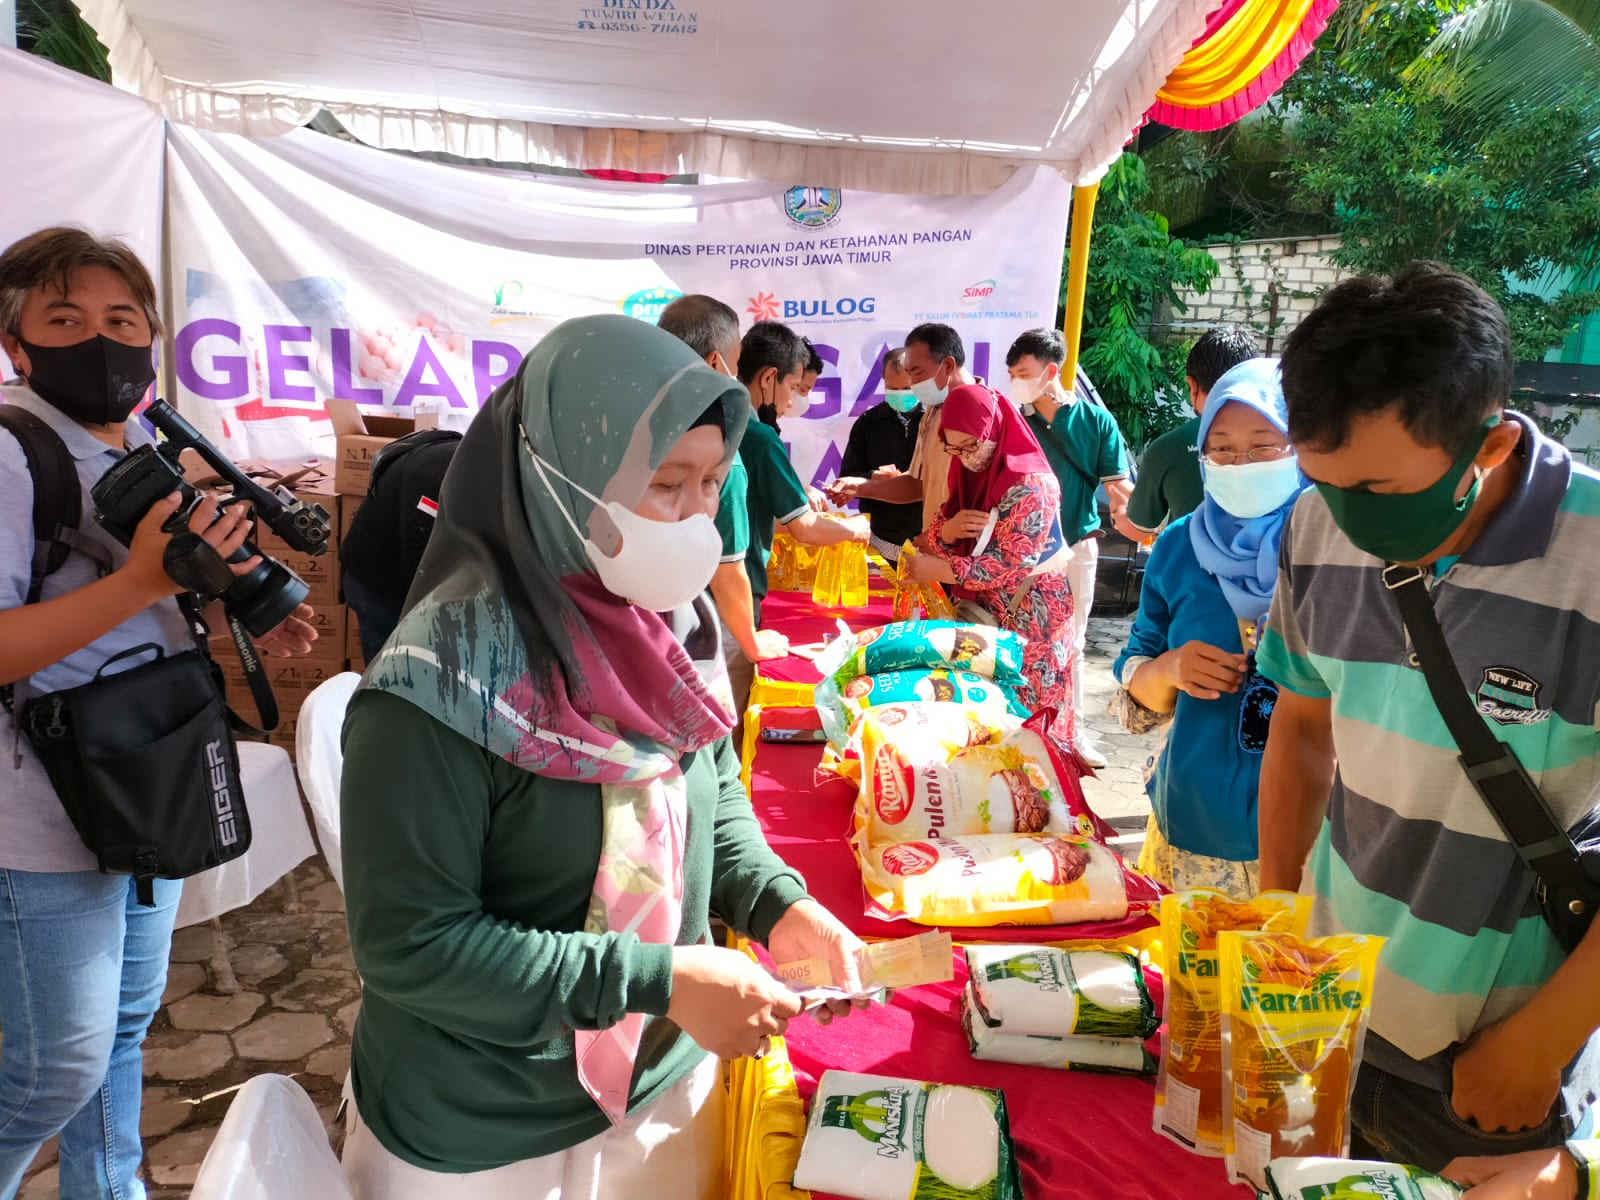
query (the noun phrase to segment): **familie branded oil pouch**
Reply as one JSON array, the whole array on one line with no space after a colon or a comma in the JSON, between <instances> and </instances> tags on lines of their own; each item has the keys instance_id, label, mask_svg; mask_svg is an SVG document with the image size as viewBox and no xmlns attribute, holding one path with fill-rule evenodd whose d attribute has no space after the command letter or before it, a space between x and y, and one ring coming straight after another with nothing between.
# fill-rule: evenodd
<instances>
[{"instance_id":1,"label":"familie branded oil pouch","mask_svg":"<svg viewBox=\"0 0 1600 1200\"><path fill-rule=\"evenodd\" d=\"M1463 1188L1447 1180L1416 1168L1383 1162L1311 1157L1288 1157L1269 1162L1265 1171L1267 1186L1263 1194L1269 1200L1457 1200L1465 1194Z\"/></svg>"},{"instance_id":2,"label":"familie branded oil pouch","mask_svg":"<svg viewBox=\"0 0 1600 1200\"><path fill-rule=\"evenodd\" d=\"M1348 1156L1350 1138L1349 1107L1362 1054L1377 963L1385 938L1363 935L1341 935L1312 939L1281 933L1225 932L1219 935L1223 1021L1224 1090L1232 1109L1224 1114L1229 1178L1264 1190L1267 1165L1273 1158L1291 1156Z\"/></svg>"},{"instance_id":3,"label":"familie branded oil pouch","mask_svg":"<svg viewBox=\"0 0 1600 1200\"><path fill-rule=\"evenodd\" d=\"M1022 1200L1021 1179L1001 1091L829 1070L822 1075L813 1101L793 1182L795 1188L869 1200Z\"/></svg>"},{"instance_id":4,"label":"familie branded oil pouch","mask_svg":"<svg viewBox=\"0 0 1600 1200\"><path fill-rule=\"evenodd\" d=\"M864 713L881 706L920 702L938 702L958 705L993 721L1010 717L1019 722L1029 715L1011 687L976 673L939 667L906 669L854 676L842 683L827 677L815 689L815 705L831 742L842 750L848 742L851 730Z\"/></svg>"},{"instance_id":5,"label":"familie branded oil pouch","mask_svg":"<svg viewBox=\"0 0 1600 1200\"><path fill-rule=\"evenodd\" d=\"M1192 889L1162 897L1160 908L1162 964L1164 978L1166 1031L1156 1089L1153 1130L1198 1153L1217 1158L1224 1154L1227 1134L1224 1089L1219 933L1235 930L1267 930L1303 936L1309 922L1312 898L1286 892L1266 892L1246 902L1212 889Z\"/></svg>"},{"instance_id":6,"label":"familie branded oil pouch","mask_svg":"<svg viewBox=\"0 0 1600 1200\"><path fill-rule=\"evenodd\" d=\"M861 769L856 818L857 833L870 843L1009 833L1078 833L1105 838L1109 832L1088 809L1075 763L1036 730L1007 715L994 716L953 704L901 704L867 711L857 727L855 741Z\"/></svg>"},{"instance_id":7,"label":"familie branded oil pouch","mask_svg":"<svg viewBox=\"0 0 1600 1200\"><path fill-rule=\"evenodd\" d=\"M1076 1036L1128 1039L1141 1043L1155 1033L1160 1023L1137 955L1106 950L1063 950L1048 946L974 945L964 947L971 995L983 1024L997 1033L1048 1038Z\"/></svg>"},{"instance_id":8,"label":"familie branded oil pouch","mask_svg":"<svg viewBox=\"0 0 1600 1200\"><path fill-rule=\"evenodd\" d=\"M1047 925L1119 920L1129 912L1129 889L1122 861L1098 839L1078 834L1057 836L1005 834L857 845L871 915L937 926Z\"/></svg>"},{"instance_id":9,"label":"familie branded oil pouch","mask_svg":"<svg viewBox=\"0 0 1600 1200\"><path fill-rule=\"evenodd\" d=\"M817 662L825 678L831 676L841 686L856 676L920 668L947 668L979 675L1012 688L1023 683L1022 663L1024 639L1012 631L951 621L899 621L837 640Z\"/></svg>"}]
</instances>

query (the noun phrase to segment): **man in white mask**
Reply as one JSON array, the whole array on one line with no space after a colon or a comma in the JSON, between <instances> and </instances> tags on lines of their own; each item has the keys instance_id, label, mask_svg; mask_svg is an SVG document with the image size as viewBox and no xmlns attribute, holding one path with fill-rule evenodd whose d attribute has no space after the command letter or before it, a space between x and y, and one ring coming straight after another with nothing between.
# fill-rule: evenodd
<instances>
[{"instance_id":1,"label":"man in white mask","mask_svg":"<svg viewBox=\"0 0 1600 1200\"><path fill-rule=\"evenodd\" d=\"M1094 599L1101 530L1096 494L1099 486L1105 486L1113 522L1123 515L1132 490L1124 440L1110 411L1066 388L1060 374L1067 354L1063 335L1055 329L1040 328L1023 333L1009 349L1006 360L1011 379L1010 397L1022 410L1060 485L1060 523L1072 554L1066 568L1074 600L1073 628L1076 648L1073 695L1078 751L1092 767L1104 767L1107 761L1091 739L1084 717L1083 659L1087 627Z\"/></svg>"},{"instance_id":2,"label":"man in white mask","mask_svg":"<svg viewBox=\"0 0 1600 1200\"><path fill-rule=\"evenodd\" d=\"M950 455L941 442L938 410L951 388L980 381L967 371L965 350L959 334L947 324L927 323L914 328L906 338L904 364L913 391L925 412L910 467L906 473L879 471L870 479L847 477L837 480L828 493L837 503L857 498L903 504L921 503L923 533L948 496Z\"/></svg>"}]
</instances>

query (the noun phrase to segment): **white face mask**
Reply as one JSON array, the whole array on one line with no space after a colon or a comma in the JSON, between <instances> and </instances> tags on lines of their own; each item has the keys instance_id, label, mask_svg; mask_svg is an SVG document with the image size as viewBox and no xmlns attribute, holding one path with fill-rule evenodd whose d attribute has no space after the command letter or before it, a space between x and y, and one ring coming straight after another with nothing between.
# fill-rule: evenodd
<instances>
[{"instance_id":1,"label":"white face mask","mask_svg":"<svg viewBox=\"0 0 1600 1200\"><path fill-rule=\"evenodd\" d=\"M1305 486L1300 474L1297 457L1292 454L1276 460L1222 466L1203 462L1203 483L1206 494L1231 515L1243 519L1259 517L1275 511Z\"/></svg>"},{"instance_id":2,"label":"white face mask","mask_svg":"<svg viewBox=\"0 0 1600 1200\"><path fill-rule=\"evenodd\" d=\"M949 390L948 384L940 387L937 383L937 369L935 374L927 379L912 385L911 390L925 409L935 408L942 404L946 398Z\"/></svg>"},{"instance_id":3,"label":"white face mask","mask_svg":"<svg viewBox=\"0 0 1600 1200\"><path fill-rule=\"evenodd\" d=\"M541 459L532 448L524 430L522 438L537 473L575 534L580 538L586 554L607 590L630 603L654 612L666 612L690 602L708 587L720 561L722 542L712 517L700 513L678 522L662 522L643 517L615 501L603 501ZM607 557L591 539L585 538L548 479L546 471L557 475L605 510L622 539L616 555Z\"/></svg>"},{"instance_id":4,"label":"white face mask","mask_svg":"<svg viewBox=\"0 0 1600 1200\"><path fill-rule=\"evenodd\" d=\"M1009 394L1013 402L1025 412L1031 409L1039 396L1045 391L1046 381L1042 378L1015 378L1010 381Z\"/></svg>"},{"instance_id":5,"label":"white face mask","mask_svg":"<svg viewBox=\"0 0 1600 1200\"><path fill-rule=\"evenodd\" d=\"M802 396L792 392L789 410L781 419L802 419L812 405L811 393Z\"/></svg>"}]
</instances>

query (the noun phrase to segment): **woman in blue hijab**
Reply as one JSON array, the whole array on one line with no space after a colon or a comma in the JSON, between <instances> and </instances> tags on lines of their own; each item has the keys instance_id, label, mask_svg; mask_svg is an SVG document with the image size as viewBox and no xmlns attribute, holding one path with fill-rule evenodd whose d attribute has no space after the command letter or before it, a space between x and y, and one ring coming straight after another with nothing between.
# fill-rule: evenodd
<instances>
[{"instance_id":1,"label":"woman in blue hijab","mask_svg":"<svg viewBox=\"0 0 1600 1200\"><path fill-rule=\"evenodd\" d=\"M1276 689L1254 670L1254 647L1277 581L1278 548L1291 510L1307 484L1289 442L1277 360L1256 357L1227 371L1209 393L1199 432L1205 500L1195 512L1171 524L1158 539L1150 557L1135 626L1114 667L1123 690L1124 724L1139 733L1171 723L1146 784L1153 811L1139 868L1171 888L1214 887L1246 899L1258 891L1257 792L1260 764Z\"/></svg>"}]
</instances>

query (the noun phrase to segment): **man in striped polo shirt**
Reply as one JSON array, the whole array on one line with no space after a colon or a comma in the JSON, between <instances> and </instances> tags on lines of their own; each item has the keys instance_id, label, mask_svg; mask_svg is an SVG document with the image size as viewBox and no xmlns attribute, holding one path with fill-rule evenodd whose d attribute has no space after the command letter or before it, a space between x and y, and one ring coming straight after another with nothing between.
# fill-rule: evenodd
<instances>
[{"instance_id":1,"label":"man in striped polo shirt","mask_svg":"<svg viewBox=\"0 0 1600 1200\"><path fill-rule=\"evenodd\" d=\"M1302 888L1316 896L1313 932L1351 931L1385 936L1368 1043L1352 1112L1357 1151L1438 1169L1456 1157L1557 1146L1592 1100L1593 1034L1600 1025L1600 924L1569 958L1562 953L1533 898L1534 879L1467 778L1414 657L1395 599L1381 577L1386 562L1420 565L1463 682L1499 737L1514 749L1561 822L1586 830L1600 799L1600 480L1506 405L1513 371L1509 334L1502 310L1467 278L1435 264L1420 264L1394 278L1353 278L1331 289L1286 343L1282 365L1290 433L1304 471L1317 485L1297 505L1282 543L1280 580L1259 655L1260 669L1282 686L1262 767L1259 820L1262 888Z\"/></svg>"}]
</instances>

